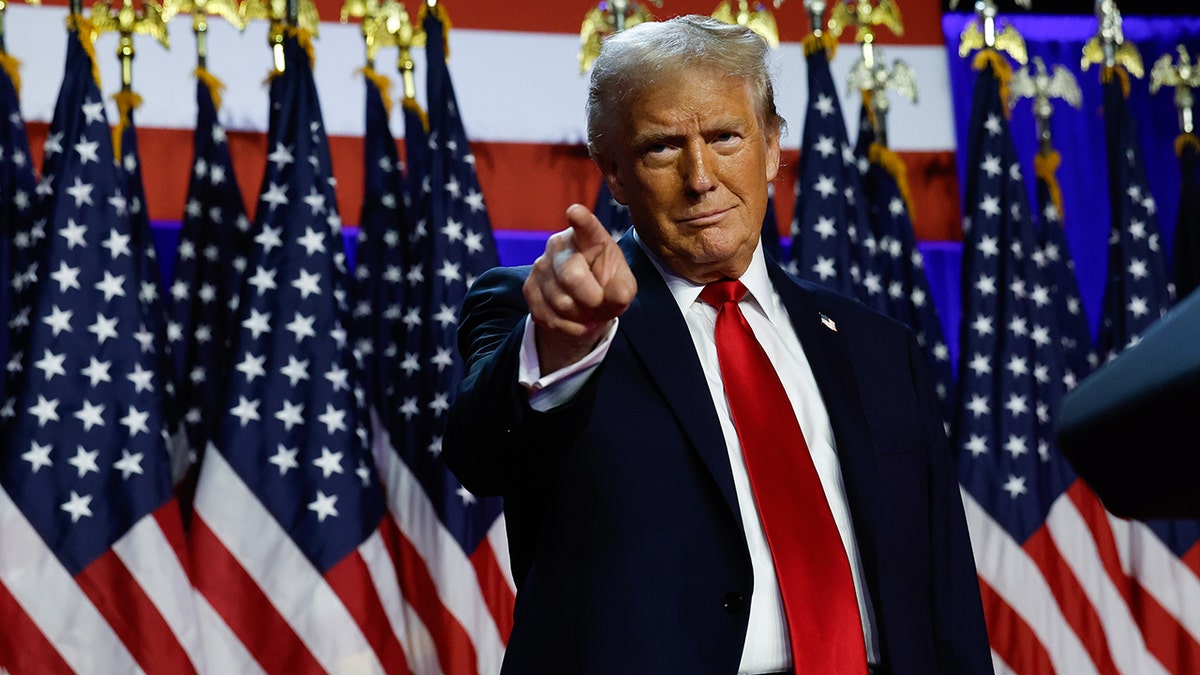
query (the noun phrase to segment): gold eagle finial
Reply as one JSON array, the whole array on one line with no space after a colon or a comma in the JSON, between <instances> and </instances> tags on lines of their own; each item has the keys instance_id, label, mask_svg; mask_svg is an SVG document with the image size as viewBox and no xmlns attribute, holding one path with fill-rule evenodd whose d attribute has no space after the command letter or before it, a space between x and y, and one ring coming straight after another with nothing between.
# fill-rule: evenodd
<instances>
[{"instance_id":1,"label":"gold eagle finial","mask_svg":"<svg viewBox=\"0 0 1200 675\"><path fill-rule=\"evenodd\" d=\"M712 13L712 17L723 22L745 26L762 36L773 48L779 46L779 37L777 25L772 13L760 3L756 3L752 10L748 0L737 0L737 8L735 12L732 3L727 0L723 0ZM779 8L784 0L773 0L773 5L775 9Z\"/></svg>"}]
</instances>

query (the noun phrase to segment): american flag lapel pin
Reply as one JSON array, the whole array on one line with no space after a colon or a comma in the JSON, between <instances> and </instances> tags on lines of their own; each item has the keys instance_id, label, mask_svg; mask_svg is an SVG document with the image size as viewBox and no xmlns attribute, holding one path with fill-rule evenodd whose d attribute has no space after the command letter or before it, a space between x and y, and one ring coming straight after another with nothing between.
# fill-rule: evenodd
<instances>
[{"instance_id":1,"label":"american flag lapel pin","mask_svg":"<svg viewBox=\"0 0 1200 675\"><path fill-rule=\"evenodd\" d=\"M836 332L837 330L836 323L827 315L823 313L819 313L820 320L823 325L830 330Z\"/></svg>"}]
</instances>

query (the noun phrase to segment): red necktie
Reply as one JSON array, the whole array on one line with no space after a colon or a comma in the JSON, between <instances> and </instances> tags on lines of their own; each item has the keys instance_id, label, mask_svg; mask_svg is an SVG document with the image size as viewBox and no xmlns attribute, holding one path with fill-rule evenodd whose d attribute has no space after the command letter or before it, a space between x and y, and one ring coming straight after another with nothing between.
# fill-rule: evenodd
<instances>
[{"instance_id":1,"label":"red necktie","mask_svg":"<svg viewBox=\"0 0 1200 675\"><path fill-rule=\"evenodd\" d=\"M840 675L865 674L867 663L863 632L848 559L805 440L780 379L737 304L747 291L742 282L729 279L709 284L700 295L702 301L717 308L715 338L722 379L779 582L793 654L794 672L798 675Z\"/></svg>"}]
</instances>

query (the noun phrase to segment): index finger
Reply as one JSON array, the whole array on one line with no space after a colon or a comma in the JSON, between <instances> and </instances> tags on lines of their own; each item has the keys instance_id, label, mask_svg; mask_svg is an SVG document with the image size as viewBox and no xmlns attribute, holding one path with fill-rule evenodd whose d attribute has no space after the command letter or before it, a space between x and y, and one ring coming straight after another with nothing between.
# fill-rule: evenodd
<instances>
[{"instance_id":1,"label":"index finger","mask_svg":"<svg viewBox=\"0 0 1200 675\"><path fill-rule=\"evenodd\" d=\"M576 250L586 253L599 246L612 241L612 237L596 215L584 205L576 203L569 206L566 212L567 218L573 232Z\"/></svg>"}]
</instances>

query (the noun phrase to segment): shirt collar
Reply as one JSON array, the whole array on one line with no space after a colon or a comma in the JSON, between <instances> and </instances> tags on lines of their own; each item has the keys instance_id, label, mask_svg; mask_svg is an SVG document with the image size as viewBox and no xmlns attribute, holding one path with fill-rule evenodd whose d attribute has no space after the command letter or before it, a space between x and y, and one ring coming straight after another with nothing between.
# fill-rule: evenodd
<instances>
[{"instance_id":1,"label":"shirt collar","mask_svg":"<svg viewBox=\"0 0 1200 675\"><path fill-rule=\"evenodd\" d=\"M775 324L777 316L774 289L769 278L761 238L760 238L747 269L739 279L748 290L747 299L755 302L767 317ZM635 240L663 278L682 313L686 313L692 304L696 302L704 288L704 284L697 284L675 273L665 266L640 237L634 227L633 234Z\"/></svg>"}]
</instances>

